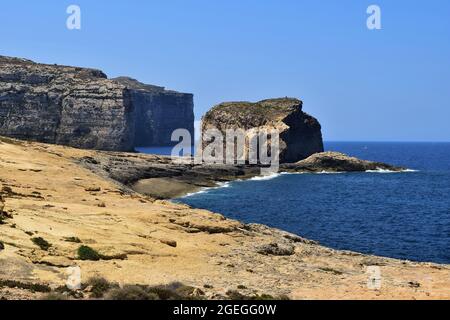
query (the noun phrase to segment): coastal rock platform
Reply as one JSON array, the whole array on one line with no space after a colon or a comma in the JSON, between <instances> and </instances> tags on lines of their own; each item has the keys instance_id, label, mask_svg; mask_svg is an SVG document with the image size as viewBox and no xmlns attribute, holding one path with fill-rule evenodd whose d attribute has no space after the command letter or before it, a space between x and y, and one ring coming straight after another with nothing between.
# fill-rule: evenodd
<instances>
[{"instance_id":1,"label":"coastal rock platform","mask_svg":"<svg viewBox=\"0 0 450 320\"><path fill-rule=\"evenodd\" d=\"M101 152L4 138L0 138L0 187L3 200L0 235L0 299L38 299L46 297L44 292L34 290L39 285L55 288L66 285L68 266L80 266L83 283L92 276L103 277L112 282L123 284L159 285L176 281L197 288L196 293L206 298L217 299L230 298L230 292L238 292L247 296L267 294L276 297L285 295L292 299L450 299L450 266L397 260L332 249L283 231L256 224L245 224L205 210L201 210L144 195L133 190L132 186L143 179L182 178L187 171L198 178L198 185L214 183L215 179L229 179L249 173L258 174L255 169L197 167L190 164L168 164L168 158L141 154ZM369 279L368 266L380 267L383 285L378 289L370 289L367 284ZM89 246L107 258L94 261L81 259L77 251L81 245ZM80 297L87 299L91 293L82 290Z\"/></svg>"}]
</instances>

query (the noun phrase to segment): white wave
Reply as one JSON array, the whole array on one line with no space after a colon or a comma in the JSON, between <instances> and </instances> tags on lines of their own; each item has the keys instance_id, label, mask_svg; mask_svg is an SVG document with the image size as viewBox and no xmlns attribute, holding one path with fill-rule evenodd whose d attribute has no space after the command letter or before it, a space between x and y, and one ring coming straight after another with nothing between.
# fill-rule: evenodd
<instances>
[{"instance_id":1,"label":"white wave","mask_svg":"<svg viewBox=\"0 0 450 320\"><path fill-rule=\"evenodd\" d=\"M179 198L185 198L192 197L192 196L200 194L205 193L208 191L208 188L206 188L202 189L202 190L190 193L187 194Z\"/></svg>"},{"instance_id":2,"label":"white wave","mask_svg":"<svg viewBox=\"0 0 450 320\"><path fill-rule=\"evenodd\" d=\"M207 187L195 192L189 193L179 198L186 198L191 197L195 195L203 194L215 189L226 188L230 187L230 182L221 182L216 184L218 185L214 187Z\"/></svg>"},{"instance_id":3,"label":"white wave","mask_svg":"<svg viewBox=\"0 0 450 320\"><path fill-rule=\"evenodd\" d=\"M212 189L226 188L230 187L230 182L221 182L217 184L219 186L211 188Z\"/></svg>"},{"instance_id":4,"label":"white wave","mask_svg":"<svg viewBox=\"0 0 450 320\"><path fill-rule=\"evenodd\" d=\"M408 173L409 172L410 173L417 172L421 172L419 170L409 169L404 169L406 170L402 170L401 172Z\"/></svg>"},{"instance_id":5,"label":"white wave","mask_svg":"<svg viewBox=\"0 0 450 320\"><path fill-rule=\"evenodd\" d=\"M284 172L280 173L280 175L299 175L306 174L306 172Z\"/></svg>"},{"instance_id":6,"label":"white wave","mask_svg":"<svg viewBox=\"0 0 450 320\"><path fill-rule=\"evenodd\" d=\"M385 169L379 168L378 168L374 170L367 170L366 173L404 173L419 172L418 170L408 169L406 169L398 171Z\"/></svg>"},{"instance_id":7,"label":"white wave","mask_svg":"<svg viewBox=\"0 0 450 320\"><path fill-rule=\"evenodd\" d=\"M254 177L249 179L249 181L262 181L271 180L280 176L282 174L278 173L271 173L273 174L258 176Z\"/></svg>"},{"instance_id":8,"label":"white wave","mask_svg":"<svg viewBox=\"0 0 450 320\"><path fill-rule=\"evenodd\" d=\"M342 172L327 171L320 171L322 172L318 172L314 174L342 174L346 172L340 171Z\"/></svg>"}]
</instances>

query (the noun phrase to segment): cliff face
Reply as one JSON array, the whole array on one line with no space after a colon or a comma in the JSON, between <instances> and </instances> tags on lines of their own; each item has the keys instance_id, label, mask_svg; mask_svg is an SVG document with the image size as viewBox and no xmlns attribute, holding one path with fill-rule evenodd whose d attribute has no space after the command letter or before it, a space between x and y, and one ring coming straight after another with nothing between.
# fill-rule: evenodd
<instances>
[{"instance_id":1,"label":"cliff face","mask_svg":"<svg viewBox=\"0 0 450 320\"><path fill-rule=\"evenodd\" d=\"M192 128L193 124L193 108L192 95L186 95L168 91L163 88L140 84L141 88L137 88L120 81L108 80L105 74L99 70L73 67L39 64L23 59L0 57L0 135L29 140L66 145L80 148L123 151L133 150L137 146L147 146L157 144L168 144L171 132L179 127ZM172 96L185 98L172 104L167 103ZM166 116L171 119L174 112L179 117L177 121L164 120ZM159 97L169 97L168 101L163 99L157 103ZM146 99L149 95L153 99ZM148 130L152 134L145 134Z\"/></svg>"},{"instance_id":2,"label":"cliff face","mask_svg":"<svg viewBox=\"0 0 450 320\"><path fill-rule=\"evenodd\" d=\"M161 146L173 145L178 142L171 142L171 136L173 131L180 128L187 129L194 137L194 130L193 95L166 90L161 87L143 84L133 79L124 77L112 79L126 86L130 91L133 104L136 109L135 138L135 146L146 146L150 145Z\"/></svg>"},{"instance_id":3,"label":"cliff face","mask_svg":"<svg viewBox=\"0 0 450 320\"><path fill-rule=\"evenodd\" d=\"M280 162L285 163L296 162L306 158L315 153L323 152L324 150L320 123L313 117L302 111L302 101L291 98L282 98L265 100L256 103L246 102L229 102L220 104L211 109L204 117L202 123L202 131L213 128L219 129L225 135L226 129L242 129L246 130L265 129L267 130L274 129L278 130L280 134Z\"/></svg>"}]
</instances>

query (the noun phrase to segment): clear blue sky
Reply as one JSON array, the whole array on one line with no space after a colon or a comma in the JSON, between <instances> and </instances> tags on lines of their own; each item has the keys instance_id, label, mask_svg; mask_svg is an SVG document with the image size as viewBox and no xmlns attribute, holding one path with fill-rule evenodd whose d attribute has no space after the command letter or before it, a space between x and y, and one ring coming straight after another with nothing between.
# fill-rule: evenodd
<instances>
[{"instance_id":1,"label":"clear blue sky","mask_svg":"<svg viewBox=\"0 0 450 320\"><path fill-rule=\"evenodd\" d=\"M30 58L39 62L86 66L100 68L110 76L128 75L145 82L195 94L196 114L197 119L213 105L223 101L236 100L257 100L273 97L288 96L299 97L304 101L305 109L321 121L325 140L450 141L450 0L415 1L411 0L324 0L320 1L248 0L145 0L112 1L90 0L54 1L4 0L0 6L0 54ZM66 29L66 7L71 4L80 5L82 12L82 28L79 32ZM382 11L382 31L369 31L366 26L366 9L371 4L378 4Z\"/></svg>"}]
</instances>

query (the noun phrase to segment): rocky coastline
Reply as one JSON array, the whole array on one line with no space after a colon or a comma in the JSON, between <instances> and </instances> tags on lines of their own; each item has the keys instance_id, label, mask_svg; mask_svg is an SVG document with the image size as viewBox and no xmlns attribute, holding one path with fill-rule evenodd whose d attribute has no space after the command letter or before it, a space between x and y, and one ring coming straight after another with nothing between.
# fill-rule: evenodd
<instances>
[{"instance_id":1,"label":"rocky coastline","mask_svg":"<svg viewBox=\"0 0 450 320\"><path fill-rule=\"evenodd\" d=\"M171 157L131 153L105 152L98 152L94 155L76 160L84 167L101 176L119 183L123 187L157 199L169 199L182 196L204 188L215 187L220 183L238 180L244 180L261 175L261 168L255 165L195 164L192 158L178 158L175 163ZM279 173L310 173L333 172L362 172L376 170L384 170L398 172L405 170L405 168L393 166L388 164L362 160L336 152L322 152L295 163L280 164Z\"/></svg>"},{"instance_id":2,"label":"rocky coastline","mask_svg":"<svg viewBox=\"0 0 450 320\"><path fill-rule=\"evenodd\" d=\"M94 277L101 277L114 284L152 286L180 282L192 289L188 294L210 299L227 299L246 296L286 297L295 299L448 299L450 267L445 265L410 262L330 249L287 232L255 224L245 224L208 211L156 199L133 190L136 182L148 179L198 179L198 186L250 175L259 175L254 168L228 168L173 164L166 157L129 153L105 152L0 138L0 179L2 196L0 234L0 299L41 299L65 286L68 266L81 267L83 283ZM352 160L341 155L325 154L291 165L285 170L317 172L323 169L348 170L381 168L381 164ZM383 287L379 290L369 290L367 284L367 266L380 266L383 276ZM93 298L92 288L88 285L77 293L76 299ZM92 261L81 255L80 247L91 249L99 254ZM336 160L341 165L329 164ZM392 171L401 169L388 166Z\"/></svg>"},{"instance_id":3,"label":"rocky coastline","mask_svg":"<svg viewBox=\"0 0 450 320\"><path fill-rule=\"evenodd\" d=\"M257 224L246 224L209 211L196 209L169 200L226 182L251 178L262 174L261 165L198 164L191 156L176 158L132 152L136 146L147 144L172 145L170 135L174 129L183 127L193 136L193 96L142 83L127 77L109 79L99 70L74 67L38 64L28 60L0 56L0 299L117 299L131 297L151 299L177 298L192 299L450 299L450 266L397 260L326 248L315 242L284 231ZM266 129L280 132L280 163L278 172L299 173L388 171L401 172L404 168L359 159L335 152L324 152L320 122L303 111L303 102L290 97L255 102L228 102L214 107L203 119L203 130L217 127L221 132L241 128L253 133ZM379 267L383 276L383 286L375 290L368 286L368 267ZM78 269L81 285L77 290L67 290L68 270Z\"/></svg>"}]
</instances>

